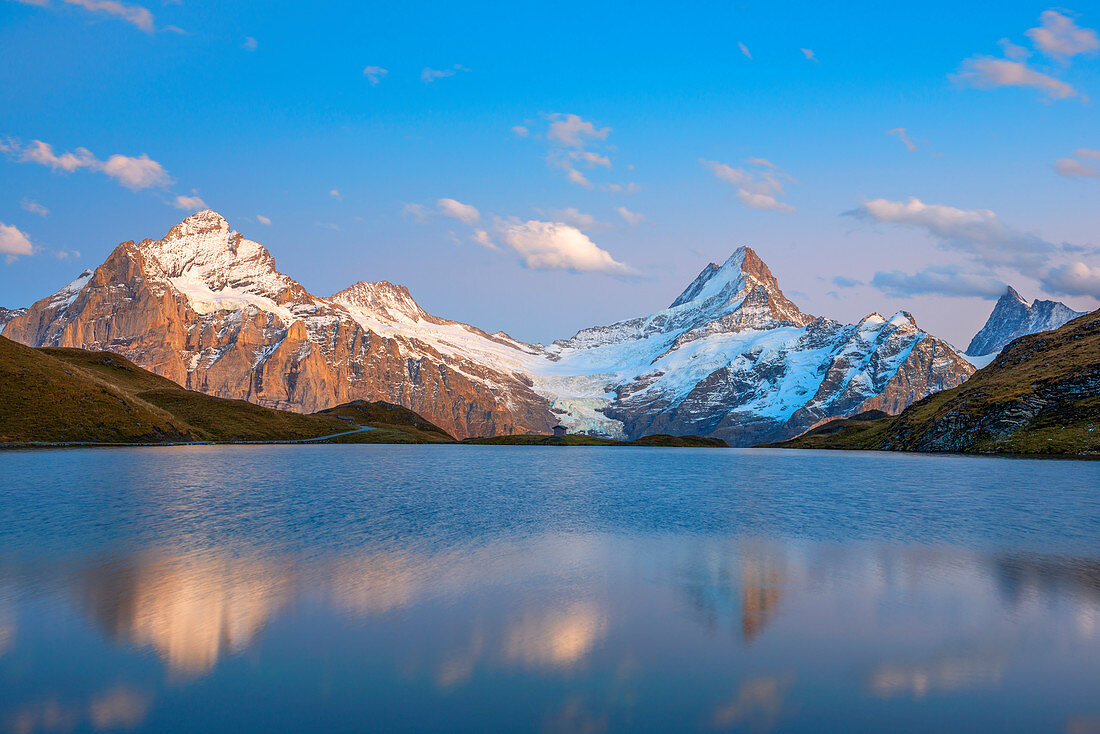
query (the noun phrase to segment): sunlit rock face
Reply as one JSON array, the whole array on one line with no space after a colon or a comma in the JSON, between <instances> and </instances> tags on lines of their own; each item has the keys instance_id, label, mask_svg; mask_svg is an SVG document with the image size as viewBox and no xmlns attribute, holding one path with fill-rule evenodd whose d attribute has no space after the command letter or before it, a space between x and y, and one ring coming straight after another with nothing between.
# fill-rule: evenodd
<instances>
[{"instance_id":1,"label":"sunlit rock face","mask_svg":"<svg viewBox=\"0 0 1100 734\"><path fill-rule=\"evenodd\" d=\"M186 387L219 396L249 400L270 407L309 412L356 399L386 400L412 409L457 437L546 432L559 421L570 430L623 438L659 433L714 435L738 446L791 437L825 420L877 408L893 414L930 393L960 384L974 369L943 342L921 330L905 311L888 318L873 314L853 326L804 313L784 295L771 271L751 248L739 247L724 264L709 264L667 309L607 326L593 327L550 345L530 344L426 313L404 287L384 281L357 283L329 297L317 297L279 270L267 249L237 232L217 213L203 210L172 228L163 239L121 243L104 263L8 321L3 335L31 346L64 346L113 351Z\"/></svg>"},{"instance_id":2,"label":"sunlit rock face","mask_svg":"<svg viewBox=\"0 0 1100 734\"><path fill-rule=\"evenodd\" d=\"M269 407L310 412L356 399L383 400L409 407L457 437L547 431L551 425L547 401L530 390L528 378L511 370L509 360L529 358L529 348L503 335L490 335L468 326L431 317L417 307L406 289L386 283L360 283L330 298L316 297L278 270L268 250L231 229L225 219L210 210L191 215L160 239L121 243L104 263L12 320L3 331L6 337L34 346L58 346L113 351L188 388L223 397L249 400ZM479 350L505 355L503 368L480 356Z\"/></svg>"}]
</instances>

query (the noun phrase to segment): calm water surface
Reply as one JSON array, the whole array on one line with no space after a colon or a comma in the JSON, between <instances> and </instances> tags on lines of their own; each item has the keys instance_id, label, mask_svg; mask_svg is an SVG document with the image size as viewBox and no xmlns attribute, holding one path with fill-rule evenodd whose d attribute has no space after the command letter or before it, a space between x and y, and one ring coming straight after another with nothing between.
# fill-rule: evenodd
<instances>
[{"instance_id":1,"label":"calm water surface","mask_svg":"<svg viewBox=\"0 0 1100 734\"><path fill-rule=\"evenodd\" d=\"M526 447L272 446L3 452L0 464L0 732L398 730L599 732L606 731L943 731L1100 732L1100 463L802 452Z\"/></svg>"}]
</instances>

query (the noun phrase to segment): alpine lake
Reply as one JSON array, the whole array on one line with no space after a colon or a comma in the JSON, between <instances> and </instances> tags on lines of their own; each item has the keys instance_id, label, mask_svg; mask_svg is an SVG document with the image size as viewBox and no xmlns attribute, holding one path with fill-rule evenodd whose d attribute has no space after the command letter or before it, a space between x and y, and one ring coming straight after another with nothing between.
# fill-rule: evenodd
<instances>
[{"instance_id":1,"label":"alpine lake","mask_svg":"<svg viewBox=\"0 0 1100 734\"><path fill-rule=\"evenodd\" d=\"M0 451L0 732L146 731L151 732L450 731L495 732L736 731L759 732L1100 732L1100 462L857 452L517 446L272 445Z\"/></svg>"}]
</instances>

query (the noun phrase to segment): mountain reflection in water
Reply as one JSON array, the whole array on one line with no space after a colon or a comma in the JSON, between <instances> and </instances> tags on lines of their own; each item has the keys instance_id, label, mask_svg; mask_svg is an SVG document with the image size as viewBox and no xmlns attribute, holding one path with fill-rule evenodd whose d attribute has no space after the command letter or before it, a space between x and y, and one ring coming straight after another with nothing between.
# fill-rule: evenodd
<instances>
[{"instance_id":1,"label":"mountain reflection in water","mask_svg":"<svg viewBox=\"0 0 1100 734\"><path fill-rule=\"evenodd\" d=\"M235 483L220 494L210 465L196 471L204 486L77 486L69 496L29 480L16 492L19 505L0 510L0 731L222 730L538 730L875 731L891 720L910 730L1090 731L1100 717L1100 542L1100 523L1071 483L1065 513L1054 512L1046 478L1047 549L1035 548L1033 531L1008 528L1000 538L834 537L825 516L816 527L805 505L772 507L778 526L793 512L810 528L801 533L732 526L720 532L705 519L717 513L747 513L785 488L702 487L688 493L705 525L685 528L682 514L659 489L640 485L628 495L612 481L593 490L574 478L591 470L587 455L538 490L564 496L552 500L521 488L503 489L519 507L508 509L472 480L461 465L451 481L466 503L418 481L397 463L388 475L385 452L371 450L373 475L387 477L384 486L350 484L324 451L304 453L328 461L329 479L268 489L265 504ZM984 462L979 471L1080 467L1096 476L1093 465ZM263 478L246 450L204 456ZM891 498L929 513L933 529L943 495ZM659 476L668 452L637 452L633 461L653 460ZM543 504L550 501L589 507L592 519ZM481 461L512 465L516 453L485 452ZM105 452L59 452L53 456L104 459ZM166 465L175 481L186 474L186 462ZM139 462L151 454L119 452L116 456ZM880 473L899 470L886 456Z\"/></svg>"}]
</instances>

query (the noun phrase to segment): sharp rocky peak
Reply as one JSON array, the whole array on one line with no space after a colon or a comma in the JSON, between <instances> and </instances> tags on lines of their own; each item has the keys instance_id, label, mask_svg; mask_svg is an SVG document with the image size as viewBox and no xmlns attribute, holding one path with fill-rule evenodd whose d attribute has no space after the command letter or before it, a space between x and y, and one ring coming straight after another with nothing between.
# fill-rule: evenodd
<instances>
[{"instance_id":1,"label":"sharp rocky peak","mask_svg":"<svg viewBox=\"0 0 1100 734\"><path fill-rule=\"evenodd\" d=\"M723 294L730 297L739 292L747 286L762 285L771 293L780 293L778 283L766 265L752 248L741 246L721 265L710 263L700 273L697 277L677 298L669 308L675 308L691 302L705 300Z\"/></svg>"},{"instance_id":2,"label":"sharp rocky peak","mask_svg":"<svg viewBox=\"0 0 1100 734\"><path fill-rule=\"evenodd\" d=\"M1004 301L1010 303L1017 302L1026 307L1030 307L1030 303L1025 299L1010 285L1008 285L1004 294L1000 297L999 301Z\"/></svg>"},{"instance_id":3,"label":"sharp rocky peak","mask_svg":"<svg viewBox=\"0 0 1100 734\"><path fill-rule=\"evenodd\" d=\"M997 352L1012 340L1021 336L1057 328L1082 314L1057 301L1039 300L1028 302L1012 287L1008 286L1005 292L998 300L985 324L969 343L966 353L972 357L983 356Z\"/></svg>"}]
</instances>

